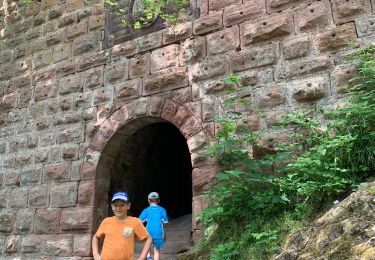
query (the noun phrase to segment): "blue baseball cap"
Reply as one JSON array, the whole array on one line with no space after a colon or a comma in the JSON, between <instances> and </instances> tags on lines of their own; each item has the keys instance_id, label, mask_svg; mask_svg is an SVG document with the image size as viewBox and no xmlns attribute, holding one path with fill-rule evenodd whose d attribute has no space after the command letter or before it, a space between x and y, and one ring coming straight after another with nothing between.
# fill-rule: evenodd
<instances>
[{"instance_id":1,"label":"blue baseball cap","mask_svg":"<svg viewBox=\"0 0 375 260\"><path fill-rule=\"evenodd\" d=\"M129 202L129 197L127 193L125 192L117 192L113 194L111 202L114 202L116 200L121 200L127 203Z\"/></svg>"}]
</instances>

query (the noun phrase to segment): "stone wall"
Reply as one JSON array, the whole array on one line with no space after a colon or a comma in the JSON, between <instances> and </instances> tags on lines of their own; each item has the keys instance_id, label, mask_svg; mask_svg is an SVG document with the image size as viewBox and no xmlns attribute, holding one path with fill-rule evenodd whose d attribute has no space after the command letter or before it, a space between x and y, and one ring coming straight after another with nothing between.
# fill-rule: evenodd
<instances>
[{"instance_id":1,"label":"stone wall","mask_svg":"<svg viewBox=\"0 0 375 260\"><path fill-rule=\"evenodd\" d=\"M252 107L248 112L250 126L274 138L265 138L265 148L272 148L273 143L284 136L271 130L282 114L301 108L324 108L334 106L341 93L341 86L354 72L353 65L346 62L344 58L353 51L345 44L349 41L356 45L373 43L375 27L374 1L366 0L197 0L192 3L200 8L200 18L105 49L102 48L105 21L103 11L85 6L79 0L40 0L28 5L22 5L16 1L4 0L0 7L0 259L12 259L23 255L27 259L84 259L90 256L90 238L100 215L96 209L106 204L108 171L112 164L110 156L119 151L115 140L120 140L143 126L156 122L172 122L185 137L191 153L199 150L207 141L207 137L215 132L214 118L218 111L219 99L226 95L228 87L221 80L233 73L240 75L244 83L252 86L251 90L238 91L239 95L252 101ZM205 205L198 196L213 175L215 169L209 162L200 160L192 153L193 177L193 214ZM259 110L263 111L263 117L258 114Z\"/></svg>"}]
</instances>

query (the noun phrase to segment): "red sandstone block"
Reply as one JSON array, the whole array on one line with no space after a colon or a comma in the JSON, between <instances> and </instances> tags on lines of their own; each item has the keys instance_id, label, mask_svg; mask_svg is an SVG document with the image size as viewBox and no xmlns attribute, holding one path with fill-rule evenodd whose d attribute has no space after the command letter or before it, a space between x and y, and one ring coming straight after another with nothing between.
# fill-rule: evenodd
<instances>
[{"instance_id":1,"label":"red sandstone block","mask_svg":"<svg viewBox=\"0 0 375 260\"><path fill-rule=\"evenodd\" d=\"M118 44L112 47L111 52L112 59L115 59L123 56L127 57L135 55L137 52L138 54L139 46L136 40L132 40L127 42L119 44Z\"/></svg>"},{"instance_id":2,"label":"red sandstone block","mask_svg":"<svg viewBox=\"0 0 375 260\"><path fill-rule=\"evenodd\" d=\"M71 258L72 251L73 245L73 239L72 235L66 234L68 235L53 235L46 237L46 242L42 248L40 252L44 255L51 256L65 256Z\"/></svg>"},{"instance_id":3,"label":"red sandstone block","mask_svg":"<svg viewBox=\"0 0 375 260\"><path fill-rule=\"evenodd\" d=\"M196 195L202 193L208 186L212 181L216 173L217 169L216 170L214 166L207 165L209 166L203 166L199 168L194 168L192 172L193 186L193 194Z\"/></svg>"},{"instance_id":4,"label":"red sandstone block","mask_svg":"<svg viewBox=\"0 0 375 260\"><path fill-rule=\"evenodd\" d=\"M67 27L66 28L65 33L65 37L67 41L70 41L79 36L87 33L88 29L87 21L86 19L82 21L80 21L80 22Z\"/></svg>"},{"instance_id":5,"label":"red sandstone block","mask_svg":"<svg viewBox=\"0 0 375 260\"><path fill-rule=\"evenodd\" d=\"M215 10L222 9L229 6L234 4L238 4L242 3L242 0L210 0L209 3L209 10Z\"/></svg>"},{"instance_id":6,"label":"red sandstone block","mask_svg":"<svg viewBox=\"0 0 375 260\"><path fill-rule=\"evenodd\" d=\"M197 117L193 116L194 117L191 117L187 120L184 123L180 128L181 133L184 135L185 139L187 139L196 134L200 131L202 130L202 123Z\"/></svg>"},{"instance_id":7,"label":"red sandstone block","mask_svg":"<svg viewBox=\"0 0 375 260\"><path fill-rule=\"evenodd\" d=\"M93 104L95 105L109 103L112 101L113 97L113 87L111 86L107 86L109 87L104 87L98 88L93 91Z\"/></svg>"},{"instance_id":8,"label":"red sandstone block","mask_svg":"<svg viewBox=\"0 0 375 260\"><path fill-rule=\"evenodd\" d=\"M0 211L0 231L5 233L9 233L13 230L14 220L15 222L16 212L13 210L12 210L6 209L8 210L4 210ZM2 193L1 195L3 195Z\"/></svg>"},{"instance_id":9,"label":"red sandstone block","mask_svg":"<svg viewBox=\"0 0 375 260\"><path fill-rule=\"evenodd\" d=\"M72 12L78 10L82 8L84 4L81 0L66 0L65 8L66 12Z\"/></svg>"},{"instance_id":10,"label":"red sandstone block","mask_svg":"<svg viewBox=\"0 0 375 260\"><path fill-rule=\"evenodd\" d=\"M141 98L136 101L132 103L131 108L129 111L129 119L131 118L135 118L147 115L149 107L148 98Z\"/></svg>"},{"instance_id":11,"label":"red sandstone block","mask_svg":"<svg viewBox=\"0 0 375 260\"><path fill-rule=\"evenodd\" d=\"M91 254L91 234L76 234L78 235L74 235L73 240L74 241L73 246L73 255L78 256L90 256Z\"/></svg>"},{"instance_id":12,"label":"red sandstone block","mask_svg":"<svg viewBox=\"0 0 375 260\"><path fill-rule=\"evenodd\" d=\"M105 14L103 13L101 14L93 15L89 16L89 29L92 30L99 30L104 29L105 19Z\"/></svg>"},{"instance_id":13,"label":"red sandstone block","mask_svg":"<svg viewBox=\"0 0 375 260\"><path fill-rule=\"evenodd\" d=\"M226 74L228 71L228 64L227 59L226 57L222 57L216 56L217 57L208 58L203 61L199 63L194 64L191 69L192 77L193 81L197 81L205 79L212 78Z\"/></svg>"},{"instance_id":14,"label":"red sandstone block","mask_svg":"<svg viewBox=\"0 0 375 260\"><path fill-rule=\"evenodd\" d=\"M130 59L129 64L129 78L132 79L141 77L150 74L150 54L148 53L144 54L144 55Z\"/></svg>"},{"instance_id":15,"label":"red sandstone block","mask_svg":"<svg viewBox=\"0 0 375 260\"><path fill-rule=\"evenodd\" d=\"M159 73L150 75L145 77L144 79L143 96L157 93L178 88L187 87L189 83L188 80L187 68L183 67L177 67L175 68L171 68L163 71Z\"/></svg>"},{"instance_id":16,"label":"red sandstone block","mask_svg":"<svg viewBox=\"0 0 375 260\"><path fill-rule=\"evenodd\" d=\"M78 186L77 182L64 182L64 183L52 185L49 196L50 200L50 205L48 205L52 208L69 207L73 207L77 204Z\"/></svg>"},{"instance_id":17,"label":"red sandstone block","mask_svg":"<svg viewBox=\"0 0 375 260\"><path fill-rule=\"evenodd\" d=\"M60 215L61 210L59 209L53 209L47 208L49 209L38 209L35 214L34 227L34 233L37 234L52 234L56 233L59 229Z\"/></svg>"},{"instance_id":18,"label":"red sandstone block","mask_svg":"<svg viewBox=\"0 0 375 260\"><path fill-rule=\"evenodd\" d=\"M138 78L139 79L135 79L127 81L116 86L115 87L115 100L126 100L134 98L140 97L142 93L142 80Z\"/></svg>"},{"instance_id":19,"label":"red sandstone block","mask_svg":"<svg viewBox=\"0 0 375 260\"><path fill-rule=\"evenodd\" d=\"M267 17L253 21L244 23L242 26L243 45L245 46L249 44L256 43L288 35L292 33L294 29L293 26L293 17L291 12L287 12L285 13L275 13L267 16Z\"/></svg>"},{"instance_id":20,"label":"red sandstone block","mask_svg":"<svg viewBox=\"0 0 375 260\"><path fill-rule=\"evenodd\" d=\"M233 54L231 58L231 67L234 72L244 71L249 69L273 64L276 62L278 55L278 46L275 44L268 44L253 48L245 48L238 52Z\"/></svg>"},{"instance_id":21,"label":"red sandstone block","mask_svg":"<svg viewBox=\"0 0 375 260\"><path fill-rule=\"evenodd\" d=\"M40 252L40 251L43 246L45 242L45 238L42 236L31 234L32 235L27 235L22 238L21 247L20 249L22 253L35 253Z\"/></svg>"},{"instance_id":22,"label":"red sandstone block","mask_svg":"<svg viewBox=\"0 0 375 260\"><path fill-rule=\"evenodd\" d=\"M76 93L80 91L83 85L82 75L80 72L79 74L75 74L65 77L58 79L57 83L59 92L60 95L64 95L74 93Z\"/></svg>"},{"instance_id":23,"label":"red sandstone block","mask_svg":"<svg viewBox=\"0 0 375 260\"><path fill-rule=\"evenodd\" d=\"M15 186L15 185L19 186L20 180L20 175L19 170L13 169L14 170L9 170L5 172L4 171L5 177L5 185L10 186Z\"/></svg>"},{"instance_id":24,"label":"red sandstone block","mask_svg":"<svg viewBox=\"0 0 375 260\"><path fill-rule=\"evenodd\" d=\"M179 46L178 44L173 44L160 49L158 49L153 51L151 55L151 72L153 73L157 71L171 67L175 67L178 66L178 62Z\"/></svg>"},{"instance_id":25,"label":"red sandstone block","mask_svg":"<svg viewBox=\"0 0 375 260\"><path fill-rule=\"evenodd\" d=\"M4 95L0 100L0 109L1 109L5 110L15 108L17 105L17 97L16 93L9 93L11 94Z\"/></svg>"},{"instance_id":26,"label":"red sandstone block","mask_svg":"<svg viewBox=\"0 0 375 260\"><path fill-rule=\"evenodd\" d=\"M12 78L9 83L10 83L11 86L17 89L22 87L29 86L31 83L31 77L28 75L23 75L21 76Z\"/></svg>"},{"instance_id":27,"label":"red sandstone block","mask_svg":"<svg viewBox=\"0 0 375 260\"><path fill-rule=\"evenodd\" d=\"M31 187L29 191L28 198L28 205L31 207L43 207L47 206L48 198L48 187L45 185L39 186Z\"/></svg>"},{"instance_id":28,"label":"red sandstone block","mask_svg":"<svg viewBox=\"0 0 375 260\"><path fill-rule=\"evenodd\" d=\"M348 48L347 43L349 42L353 42L357 41L357 36L355 27L354 23L349 23L336 27L335 29L320 33L315 36L315 40L318 46L320 51L325 52L336 52L344 48Z\"/></svg>"},{"instance_id":29,"label":"red sandstone block","mask_svg":"<svg viewBox=\"0 0 375 260\"><path fill-rule=\"evenodd\" d=\"M220 54L230 52L237 51L240 46L239 28L236 26L231 27L231 28L221 31L207 35L207 54L210 55Z\"/></svg>"},{"instance_id":30,"label":"red sandstone block","mask_svg":"<svg viewBox=\"0 0 375 260\"><path fill-rule=\"evenodd\" d=\"M301 37L289 39L284 41L282 44L282 49L285 59L292 59L302 57L308 55L310 47L310 43L309 38L308 36L301 36Z\"/></svg>"},{"instance_id":31,"label":"red sandstone block","mask_svg":"<svg viewBox=\"0 0 375 260\"><path fill-rule=\"evenodd\" d=\"M163 31L163 44L168 44L179 41L189 38L192 34L192 22L188 22L186 23L182 23L175 25L177 26L169 27Z\"/></svg>"},{"instance_id":32,"label":"red sandstone block","mask_svg":"<svg viewBox=\"0 0 375 260\"><path fill-rule=\"evenodd\" d=\"M55 181L59 182L68 181L70 177L69 170L69 164L66 162L63 162L59 163L48 165L44 168L44 173L43 171L44 178L44 182L48 182Z\"/></svg>"},{"instance_id":33,"label":"red sandstone block","mask_svg":"<svg viewBox=\"0 0 375 260\"><path fill-rule=\"evenodd\" d=\"M279 8L286 5L293 3L297 1L300 1L298 0L268 0L267 2L267 6L273 9Z\"/></svg>"},{"instance_id":34,"label":"red sandstone block","mask_svg":"<svg viewBox=\"0 0 375 260\"><path fill-rule=\"evenodd\" d=\"M348 65L342 65L338 66L332 71L330 79L331 79L331 85L334 90L339 93L342 93L346 91L352 87L357 83L355 82L349 82L349 80L353 78L358 76L358 73L354 65L350 64Z\"/></svg>"},{"instance_id":35,"label":"red sandstone block","mask_svg":"<svg viewBox=\"0 0 375 260\"><path fill-rule=\"evenodd\" d=\"M63 44L57 45L53 48L53 62L56 63L62 61L71 57L72 55L72 42L68 42Z\"/></svg>"},{"instance_id":36,"label":"red sandstone block","mask_svg":"<svg viewBox=\"0 0 375 260\"><path fill-rule=\"evenodd\" d=\"M5 252L9 254L10 253L15 253L19 251L20 243L20 236L14 235L10 235L12 236L8 236L5 242Z\"/></svg>"},{"instance_id":37,"label":"red sandstone block","mask_svg":"<svg viewBox=\"0 0 375 260\"><path fill-rule=\"evenodd\" d=\"M3 63L0 68L0 81L9 79L13 76L14 72L13 67L11 64L7 64L3 65Z\"/></svg>"},{"instance_id":38,"label":"red sandstone block","mask_svg":"<svg viewBox=\"0 0 375 260\"><path fill-rule=\"evenodd\" d=\"M78 60L78 69L79 71L86 70L90 68L95 67L109 63L109 55L105 52L95 52L87 55L82 55Z\"/></svg>"},{"instance_id":39,"label":"red sandstone block","mask_svg":"<svg viewBox=\"0 0 375 260\"><path fill-rule=\"evenodd\" d=\"M165 119L169 121L172 120L177 112L178 108L179 108L179 104L171 100L167 99L164 104L163 110L161 114L161 118Z\"/></svg>"},{"instance_id":40,"label":"red sandstone block","mask_svg":"<svg viewBox=\"0 0 375 260\"><path fill-rule=\"evenodd\" d=\"M164 99L160 97L156 96L152 96L150 100L150 102L149 115L154 116L160 117L160 115L162 111L164 104Z\"/></svg>"},{"instance_id":41,"label":"red sandstone block","mask_svg":"<svg viewBox=\"0 0 375 260\"><path fill-rule=\"evenodd\" d=\"M191 63L195 62L206 55L206 42L205 37L196 37L193 39L188 39L180 44L179 60L180 66L184 66Z\"/></svg>"},{"instance_id":42,"label":"red sandstone block","mask_svg":"<svg viewBox=\"0 0 375 260\"><path fill-rule=\"evenodd\" d=\"M199 35L206 34L212 31L222 28L222 17L223 11L218 11L220 12L212 12L208 15L194 21L193 24L193 31L194 35Z\"/></svg>"},{"instance_id":43,"label":"red sandstone block","mask_svg":"<svg viewBox=\"0 0 375 260\"><path fill-rule=\"evenodd\" d=\"M301 10L298 11L296 16L298 20L297 25L298 30L301 31L305 31L311 29L321 29L325 27L331 19L331 15L330 11L329 4L328 2L314 2L316 3L311 3L307 5Z\"/></svg>"},{"instance_id":44,"label":"red sandstone block","mask_svg":"<svg viewBox=\"0 0 375 260\"><path fill-rule=\"evenodd\" d=\"M13 140L9 142L9 151L12 153L19 152L17 151L22 150L26 148L26 143L27 141L25 137L19 137L15 140Z\"/></svg>"},{"instance_id":45,"label":"red sandstone block","mask_svg":"<svg viewBox=\"0 0 375 260\"><path fill-rule=\"evenodd\" d=\"M31 56L29 57L20 59L15 61L14 68L14 75L19 75L24 74L32 69L32 65L33 61Z\"/></svg>"},{"instance_id":46,"label":"red sandstone block","mask_svg":"<svg viewBox=\"0 0 375 260\"><path fill-rule=\"evenodd\" d=\"M365 13L369 13L371 9L371 5L369 0L334 0L332 1L331 1L333 16L334 20L336 24L341 24L349 22L354 20L354 18L360 14Z\"/></svg>"},{"instance_id":47,"label":"red sandstone block","mask_svg":"<svg viewBox=\"0 0 375 260\"><path fill-rule=\"evenodd\" d=\"M69 59L58 63L56 66L55 70L56 76L57 77L63 76L74 73L76 71L77 67L77 61L73 59Z\"/></svg>"},{"instance_id":48,"label":"red sandstone block","mask_svg":"<svg viewBox=\"0 0 375 260\"><path fill-rule=\"evenodd\" d=\"M262 108L271 108L281 104L285 103L286 99L286 93L283 87L279 85L278 85L267 89L269 88L259 89L256 93L257 107Z\"/></svg>"},{"instance_id":49,"label":"red sandstone block","mask_svg":"<svg viewBox=\"0 0 375 260\"><path fill-rule=\"evenodd\" d=\"M235 24L239 24L246 21L253 20L257 18L266 13L265 2L264 0L255 0L253 1L246 1L242 4L229 6L230 7L225 8L223 18L223 24L227 27Z\"/></svg>"},{"instance_id":50,"label":"red sandstone block","mask_svg":"<svg viewBox=\"0 0 375 260\"><path fill-rule=\"evenodd\" d=\"M91 231L92 221L92 212L93 208L91 207L77 207L75 208L69 208L63 209L61 213L60 226L62 232L70 232L68 233L77 232L89 232Z\"/></svg>"},{"instance_id":51,"label":"red sandstone block","mask_svg":"<svg viewBox=\"0 0 375 260\"><path fill-rule=\"evenodd\" d=\"M85 77L84 84L85 88L91 89L94 88L102 86L103 82L103 66L99 66L101 67L95 67L84 72L84 79Z\"/></svg>"},{"instance_id":52,"label":"red sandstone block","mask_svg":"<svg viewBox=\"0 0 375 260\"><path fill-rule=\"evenodd\" d=\"M74 56L76 56L86 53L94 51L99 51L100 49L101 36L101 32L94 31L87 34L76 37L73 41L72 51L73 55Z\"/></svg>"},{"instance_id":53,"label":"red sandstone block","mask_svg":"<svg viewBox=\"0 0 375 260\"><path fill-rule=\"evenodd\" d=\"M89 180L87 181L82 181L79 183L78 194L78 205L81 206L94 206L95 200L95 195L96 187L95 185L96 181L94 180Z\"/></svg>"},{"instance_id":54,"label":"red sandstone block","mask_svg":"<svg viewBox=\"0 0 375 260\"><path fill-rule=\"evenodd\" d=\"M77 160L78 159L78 155L79 149L80 148L72 146L70 147L64 147L62 150L62 158L65 160L69 161L73 160Z\"/></svg>"},{"instance_id":55,"label":"red sandstone block","mask_svg":"<svg viewBox=\"0 0 375 260\"><path fill-rule=\"evenodd\" d=\"M46 36L46 44L48 47L56 44L61 43L65 40L65 29L61 29L50 33Z\"/></svg>"},{"instance_id":56,"label":"red sandstone block","mask_svg":"<svg viewBox=\"0 0 375 260\"><path fill-rule=\"evenodd\" d=\"M15 234L23 234L28 232L32 230L32 226L34 218L34 214L35 210L34 209L30 209L26 208L24 209L20 209L17 214L15 223L14 228Z\"/></svg>"},{"instance_id":57,"label":"red sandstone block","mask_svg":"<svg viewBox=\"0 0 375 260\"><path fill-rule=\"evenodd\" d=\"M320 77L308 79L303 80L299 80L291 83L288 87L292 92L292 96L299 102L312 102L320 99L323 98L328 87L326 82L328 82L329 81L325 78L321 77Z\"/></svg>"},{"instance_id":58,"label":"red sandstone block","mask_svg":"<svg viewBox=\"0 0 375 260\"><path fill-rule=\"evenodd\" d=\"M114 82L114 81L127 79L128 73L128 63L125 59L125 61L121 61L120 63L111 64L106 67L106 80L109 82Z\"/></svg>"},{"instance_id":59,"label":"red sandstone block","mask_svg":"<svg viewBox=\"0 0 375 260\"><path fill-rule=\"evenodd\" d=\"M324 70L329 68L331 64L331 61L328 56L318 56L320 57L313 58L306 60L300 60L285 64L281 67L278 67L276 71L275 76L277 80L281 80L294 77L300 76L304 74L308 74L313 73L319 71L324 71Z\"/></svg>"},{"instance_id":60,"label":"red sandstone block","mask_svg":"<svg viewBox=\"0 0 375 260\"><path fill-rule=\"evenodd\" d=\"M35 90L34 97L35 101L39 101L50 98L56 97L58 88L57 87L53 82L49 80L49 81L37 83Z\"/></svg>"},{"instance_id":61,"label":"red sandstone block","mask_svg":"<svg viewBox=\"0 0 375 260\"><path fill-rule=\"evenodd\" d=\"M128 113L127 109L121 108L119 109L117 109L108 119L111 125L114 132L115 132L118 130L125 124L128 117Z\"/></svg>"},{"instance_id":62,"label":"red sandstone block","mask_svg":"<svg viewBox=\"0 0 375 260\"><path fill-rule=\"evenodd\" d=\"M149 34L138 38L137 41L139 48L140 51L143 52L150 50L155 49L161 46L162 44L162 39L163 33L162 31L158 31L158 32L151 33Z\"/></svg>"},{"instance_id":63,"label":"red sandstone block","mask_svg":"<svg viewBox=\"0 0 375 260\"><path fill-rule=\"evenodd\" d=\"M31 100L32 96L32 90L30 89L21 89L23 90L19 90L19 93L17 107L20 108L24 108L28 106Z\"/></svg>"},{"instance_id":64,"label":"red sandstone block","mask_svg":"<svg viewBox=\"0 0 375 260\"><path fill-rule=\"evenodd\" d=\"M375 34L375 16L373 15L365 15L367 16L358 17L360 18L356 19L356 22L358 37L370 36Z\"/></svg>"}]
</instances>

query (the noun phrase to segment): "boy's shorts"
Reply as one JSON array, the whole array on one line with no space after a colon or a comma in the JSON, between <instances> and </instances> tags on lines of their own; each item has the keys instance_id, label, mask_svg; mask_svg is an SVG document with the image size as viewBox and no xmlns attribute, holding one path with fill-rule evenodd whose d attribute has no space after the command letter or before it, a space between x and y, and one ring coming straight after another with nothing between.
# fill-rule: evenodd
<instances>
[{"instance_id":1,"label":"boy's shorts","mask_svg":"<svg viewBox=\"0 0 375 260\"><path fill-rule=\"evenodd\" d=\"M164 246L164 240L162 239L153 239L153 246L156 248L163 248Z\"/></svg>"}]
</instances>

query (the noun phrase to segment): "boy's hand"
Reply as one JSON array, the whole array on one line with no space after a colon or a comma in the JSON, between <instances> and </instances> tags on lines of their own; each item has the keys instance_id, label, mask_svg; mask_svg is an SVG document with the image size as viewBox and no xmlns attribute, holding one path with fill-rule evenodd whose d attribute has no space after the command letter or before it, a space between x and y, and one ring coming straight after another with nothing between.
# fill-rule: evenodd
<instances>
[{"instance_id":1,"label":"boy's hand","mask_svg":"<svg viewBox=\"0 0 375 260\"><path fill-rule=\"evenodd\" d=\"M102 260L101 256L98 254L93 256L94 258L94 260Z\"/></svg>"}]
</instances>

